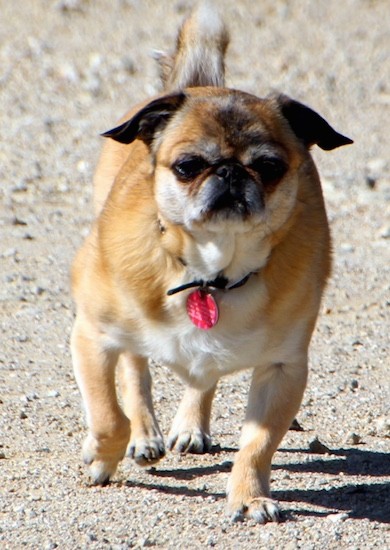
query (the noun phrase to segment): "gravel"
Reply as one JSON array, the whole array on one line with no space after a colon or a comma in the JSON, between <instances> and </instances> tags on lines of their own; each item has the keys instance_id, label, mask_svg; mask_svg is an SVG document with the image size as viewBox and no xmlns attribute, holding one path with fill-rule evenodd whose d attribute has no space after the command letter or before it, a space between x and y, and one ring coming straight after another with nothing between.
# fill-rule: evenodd
<instances>
[{"instance_id":1,"label":"gravel","mask_svg":"<svg viewBox=\"0 0 390 550\"><path fill-rule=\"evenodd\" d=\"M281 501L284 521L277 525L231 524L225 515L225 488L239 437L250 375L246 372L222 380L213 406L213 453L202 456L169 455L154 469L144 471L126 459L109 487L91 487L79 455L85 431L79 393L73 377L69 351L69 335L75 311L69 293L69 265L91 222L91 179L101 144L99 133L113 126L131 104L158 90L156 67L149 53L173 45L177 27L192 2L184 0L171 2L128 0L68 0L56 2L32 0L16 10L12 2L0 0L0 85L2 145L0 151L0 305L2 344L0 352L0 547L9 549L142 548L202 548L365 549L390 547L390 432L388 354L389 350L390 182L388 127L390 100L389 13L387 0L249 1L219 0L232 34L228 57L228 84L263 96L276 88L314 107L341 132L355 140L355 144L330 153L312 150L321 174L334 242L334 273L327 290L311 350L311 376L297 421L302 430L290 430L275 456L272 476L273 496ZM164 367L154 367L156 413L166 435L182 390L181 383Z\"/></svg>"}]
</instances>

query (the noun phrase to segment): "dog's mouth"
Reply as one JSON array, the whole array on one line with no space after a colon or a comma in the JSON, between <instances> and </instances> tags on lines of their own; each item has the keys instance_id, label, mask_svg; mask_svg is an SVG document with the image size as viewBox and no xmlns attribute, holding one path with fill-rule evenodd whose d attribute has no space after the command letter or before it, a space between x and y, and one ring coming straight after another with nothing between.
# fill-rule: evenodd
<instances>
[{"instance_id":1,"label":"dog's mouth","mask_svg":"<svg viewBox=\"0 0 390 550\"><path fill-rule=\"evenodd\" d=\"M212 175L204 183L200 198L202 202L202 209L206 218L239 218L244 220L249 218L254 215L259 214L264 210L264 198L259 185L248 174L241 166L233 165L223 165Z\"/></svg>"}]
</instances>

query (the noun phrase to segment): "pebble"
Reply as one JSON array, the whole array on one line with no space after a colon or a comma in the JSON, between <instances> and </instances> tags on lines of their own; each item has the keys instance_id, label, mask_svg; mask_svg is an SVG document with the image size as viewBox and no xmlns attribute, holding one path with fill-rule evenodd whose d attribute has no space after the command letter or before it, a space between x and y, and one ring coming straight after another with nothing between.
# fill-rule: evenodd
<instances>
[{"instance_id":1,"label":"pebble","mask_svg":"<svg viewBox=\"0 0 390 550\"><path fill-rule=\"evenodd\" d=\"M367 162L365 169L365 178L366 184L369 189L375 189L377 182L383 175L386 169L387 163L385 159L379 158L374 158Z\"/></svg>"},{"instance_id":2,"label":"pebble","mask_svg":"<svg viewBox=\"0 0 390 550\"><path fill-rule=\"evenodd\" d=\"M289 430L294 431L296 431L303 432L304 430L297 420L298 419L294 419L291 424Z\"/></svg>"},{"instance_id":3,"label":"pebble","mask_svg":"<svg viewBox=\"0 0 390 550\"><path fill-rule=\"evenodd\" d=\"M38 296L39 296L46 292L46 289L40 286L36 286L38 287L33 288L32 293Z\"/></svg>"},{"instance_id":4,"label":"pebble","mask_svg":"<svg viewBox=\"0 0 390 550\"><path fill-rule=\"evenodd\" d=\"M27 184L23 181L21 181L11 188L11 191L14 193L22 193L27 191L28 189L28 188Z\"/></svg>"},{"instance_id":5,"label":"pebble","mask_svg":"<svg viewBox=\"0 0 390 550\"><path fill-rule=\"evenodd\" d=\"M345 253L349 253L354 251L355 250L354 246L353 246L349 243L341 243L339 248L341 252Z\"/></svg>"},{"instance_id":6,"label":"pebble","mask_svg":"<svg viewBox=\"0 0 390 550\"><path fill-rule=\"evenodd\" d=\"M374 423L374 435L390 438L390 418L388 417L382 416L377 419Z\"/></svg>"},{"instance_id":7,"label":"pebble","mask_svg":"<svg viewBox=\"0 0 390 550\"><path fill-rule=\"evenodd\" d=\"M362 440L361 436L353 432L351 432L347 437L345 441L346 441L347 444L353 445L357 445L361 443L362 441Z\"/></svg>"},{"instance_id":8,"label":"pebble","mask_svg":"<svg viewBox=\"0 0 390 550\"><path fill-rule=\"evenodd\" d=\"M59 72L60 77L68 82L68 83L73 84L78 84L80 80L80 76L75 66L69 63L62 63L64 64L60 65L58 70Z\"/></svg>"},{"instance_id":9,"label":"pebble","mask_svg":"<svg viewBox=\"0 0 390 550\"><path fill-rule=\"evenodd\" d=\"M7 258L11 257L16 256L17 252L18 251L14 248L10 248L6 250L1 254L1 257L6 258Z\"/></svg>"},{"instance_id":10,"label":"pebble","mask_svg":"<svg viewBox=\"0 0 390 550\"><path fill-rule=\"evenodd\" d=\"M154 541L149 538L149 536L147 536L139 541L139 544L141 548L154 546L155 545Z\"/></svg>"},{"instance_id":11,"label":"pebble","mask_svg":"<svg viewBox=\"0 0 390 550\"><path fill-rule=\"evenodd\" d=\"M366 172L368 176L378 179L379 177L383 175L383 174L386 169L387 162L386 159L380 158L374 158L367 162L366 167Z\"/></svg>"},{"instance_id":12,"label":"pebble","mask_svg":"<svg viewBox=\"0 0 390 550\"><path fill-rule=\"evenodd\" d=\"M30 392L32 393L27 394L21 397L22 401L29 402L33 402L31 401L39 399L39 396L34 392Z\"/></svg>"},{"instance_id":13,"label":"pebble","mask_svg":"<svg viewBox=\"0 0 390 550\"><path fill-rule=\"evenodd\" d=\"M331 450L325 445L316 437L314 440L309 443L309 452L317 454L331 454Z\"/></svg>"},{"instance_id":14,"label":"pebble","mask_svg":"<svg viewBox=\"0 0 390 550\"><path fill-rule=\"evenodd\" d=\"M65 13L68 12L83 12L85 8L85 0L61 0L56 4L56 8L61 11Z\"/></svg>"},{"instance_id":15,"label":"pebble","mask_svg":"<svg viewBox=\"0 0 390 550\"><path fill-rule=\"evenodd\" d=\"M338 522L344 521L349 518L349 514L344 512L340 512L342 513L333 513L326 516L326 519L328 519L335 523Z\"/></svg>"},{"instance_id":16,"label":"pebble","mask_svg":"<svg viewBox=\"0 0 390 550\"><path fill-rule=\"evenodd\" d=\"M378 237L381 238L386 239L390 239L390 225L385 225L379 230L378 235Z\"/></svg>"},{"instance_id":17,"label":"pebble","mask_svg":"<svg viewBox=\"0 0 390 550\"><path fill-rule=\"evenodd\" d=\"M358 380L354 379L352 379L350 383L350 386L352 390L354 390L358 388L359 387L359 383Z\"/></svg>"},{"instance_id":18,"label":"pebble","mask_svg":"<svg viewBox=\"0 0 390 550\"><path fill-rule=\"evenodd\" d=\"M90 170L90 166L89 162L83 159L78 162L76 167L79 173L85 174L89 172Z\"/></svg>"}]
</instances>

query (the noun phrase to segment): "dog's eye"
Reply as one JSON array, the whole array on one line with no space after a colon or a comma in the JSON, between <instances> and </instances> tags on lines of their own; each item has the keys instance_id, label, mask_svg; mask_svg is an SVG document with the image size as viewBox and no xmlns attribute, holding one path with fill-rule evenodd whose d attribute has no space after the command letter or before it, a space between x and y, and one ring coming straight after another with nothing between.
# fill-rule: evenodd
<instances>
[{"instance_id":1,"label":"dog's eye","mask_svg":"<svg viewBox=\"0 0 390 550\"><path fill-rule=\"evenodd\" d=\"M196 156L192 157L187 157L179 160L174 164L172 168L178 177L182 180L188 181L193 179L201 173L208 167L208 164L202 157Z\"/></svg>"},{"instance_id":2,"label":"dog's eye","mask_svg":"<svg viewBox=\"0 0 390 550\"><path fill-rule=\"evenodd\" d=\"M287 166L284 160L278 157L259 157L249 166L259 174L264 185L278 182L284 175L287 170Z\"/></svg>"}]
</instances>

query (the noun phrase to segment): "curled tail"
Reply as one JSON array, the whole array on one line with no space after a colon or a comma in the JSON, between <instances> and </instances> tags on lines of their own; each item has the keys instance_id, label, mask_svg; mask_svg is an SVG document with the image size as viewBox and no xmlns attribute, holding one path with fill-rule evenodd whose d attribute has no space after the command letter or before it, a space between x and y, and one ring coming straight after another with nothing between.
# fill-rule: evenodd
<instances>
[{"instance_id":1,"label":"curled tail","mask_svg":"<svg viewBox=\"0 0 390 550\"><path fill-rule=\"evenodd\" d=\"M189 87L206 86L216 86L223 87L225 82L225 68L224 59L229 40L228 32L221 18L213 6L208 2L203 2L184 22L181 28L177 39L176 50L173 56L158 52L156 57L160 65L160 70L165 92Z\"/></svg>"}]
</instances>

